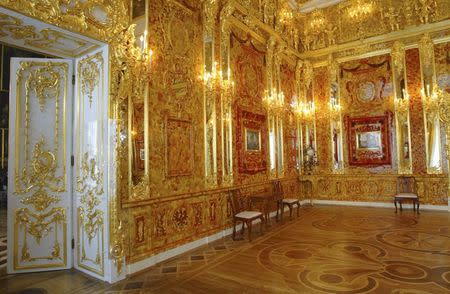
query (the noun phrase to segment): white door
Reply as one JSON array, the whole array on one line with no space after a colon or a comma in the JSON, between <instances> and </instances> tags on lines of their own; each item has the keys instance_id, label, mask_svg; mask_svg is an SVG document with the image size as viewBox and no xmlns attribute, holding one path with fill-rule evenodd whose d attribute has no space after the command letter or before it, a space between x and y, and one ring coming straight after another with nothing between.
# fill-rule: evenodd
<instances>
[{"instance_id":1,"label":"white door","mask_svg":"<svg viewBox=\"0 0 450 294\"><path fill-rule=\"evenodd\" d=\"M7 271L11 273L66 269L72 267L72 234L71 223L72 217L71 148L72 136L71 132L72 116L72 60L55 59L12 58L11 63L9 138L8 184L8 254Z\"/></svg>"},{"instance_id":2,"label":"white door","mask_svg":"<svg viewBox=\"0 0 450 294\"><path fill-rule=\"evenodd\" d=\"M76 59L75 70L75 90L74 109L75 113L74 130L74 224L76 224L74 231L75 237L75 268L103 280L108 280L108 268L104 265L108 257L107 227L108 214L107 183L107 169L108 105L108 51L106 47Z\"/></svg>"}]
</instances>

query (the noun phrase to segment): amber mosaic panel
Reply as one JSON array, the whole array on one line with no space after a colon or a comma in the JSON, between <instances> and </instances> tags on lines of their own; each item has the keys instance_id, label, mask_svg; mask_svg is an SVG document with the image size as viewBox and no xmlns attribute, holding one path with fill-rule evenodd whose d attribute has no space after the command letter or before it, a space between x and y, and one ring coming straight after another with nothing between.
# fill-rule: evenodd
<instances>
[{"instance_id":1,"label":"amber mosaic panel","mask_svg":"<svg viewBox=\"0 0 450 294\"><path fill-rule=\"evenodd\" d=\"M318 157L319 164L318 168L320 172L326 172L330 171L331 163L331 136L329 112L328 106L329 104L329 75L326 67L322 67L315 69L314 74L313 87L316 110L316 125Z\"/></svg>"},{"instance_id":2,"label":"amber mosaic panel","mask_svg":"<svg viewBox=\"0 0 450 294\"><path fill-rule=\"evenodd\" d=\"M420 92L421 86L420 58L418 49L411 49L406 51L405 56L408 91L411 100L410 109L411 135L411 144L413 163L413 174L426 174L426 160L424 130L424 124L423 109Z\"/></svg>"}]
</instances>

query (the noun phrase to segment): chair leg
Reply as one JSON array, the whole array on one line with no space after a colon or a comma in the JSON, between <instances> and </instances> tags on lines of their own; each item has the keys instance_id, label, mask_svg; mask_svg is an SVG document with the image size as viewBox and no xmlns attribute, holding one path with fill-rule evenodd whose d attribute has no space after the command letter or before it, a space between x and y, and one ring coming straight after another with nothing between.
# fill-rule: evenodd
<instances>
[{"instance_id":1,"label":"chair leg","mask_svg":"<svg viewBox=\"0 0 450 294\"><path fill-rule=\"evenodd\" d=\"M395 209L395 213L397 213L397 200L394 200Z\"/></svg>"},{"instance_id":2,"label":"chair leg","mask_svg":"<svg viewBox=\"0 0 450 294\"><path fill-rule=\"evenodd\" d=\"M297 202L297 217L299 217L299 214L300 204L301 203Z\"/></svg>"},{"instance_id":3,"label":"chair leg","mask_svg":"<svg viewBox=\"0 0 450 294\"><path fill-rule=\"evenodd\" d=\"M420 203L418 199L417 201L417 214L420 214L419 209Z\"/></svg>"},{"instance_id":4,"label":"chair leg","mask_svg":"<svg viewBox=\"0 0 450 294\"><path fill-rule=\"evenodd\" d=\"M247 223L248 229L249 242L251 242L251 237L252 225L252 221L248 221Z\"/></svg>"},{"instance_id":5,"label":"chair leg","mask_svg":"<svg viewBox=\"0 0 450 294\"><path fill-rule=\"evenodd\" d=\"M285 203L281 203L281 218L280 218L282 223L283 220L284 210L284 208L286 204Z\"/></svg>"},{"instance_id":6,"label":"chair leg","mask_svg":"<svg viewBox=\"0 0 450 294\"><path fill-rule=\"evenodd\" d=\"M261 235L263 235L263 228L264 218L265 217L261 216L260 231Z\"/></svg>"},{"instance_id":7,"label":"chair leg","mask_svg":"<svg viewBox=\"0 0 450 294\"><path fill-rule=\"evenodd\" d=\"M402 201L399 201L400 207L400 211L402 211Z\"/></svg>"},{"instance_id":8,"label":"chair leg","mask_svg":"<svg viewBox=\"0 0 450 294\"><path fill-rule=\"evenodd\" d=\"M235 240L236 228L236 220L233 220L233 232L232 236L233 240Z\"/></svg>"},{"instance_id":9,"label":"chair leg","mask_svg":"<svg viewBox=\"0 0 450 294\"><path fill-rule=\"evenodd\" d=\"M277 207L276 218L276 222L278 222L279 212L279 205L277 202Z\"/></svg>"},{"instance_id":10,"label":"chair leg","mask_svg":"<svg viewBox=\"0 0 450 294\"><path fill-rule=\"evenodd\" d=\"M282 201L277 201L277 208L280 212L280 218L282 221L283 213L283 205Z\"/></svg>"},{"instance_id":11,"label":"chair leg","mask_svg":"<svg viewBox=\"0 0 450 294\"><path fill-rule=\"evenodd\" d=\"M245 223L243 220L242 225L241 235L244 235L245 229Z\"/></svg>"}]
</instances>

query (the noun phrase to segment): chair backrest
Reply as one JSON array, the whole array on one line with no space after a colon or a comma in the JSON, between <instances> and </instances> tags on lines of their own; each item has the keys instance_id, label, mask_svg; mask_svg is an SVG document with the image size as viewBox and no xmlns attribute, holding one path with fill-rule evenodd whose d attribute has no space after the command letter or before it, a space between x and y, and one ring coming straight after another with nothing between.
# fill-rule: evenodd
<instances>
[{"instance_id":1,"label":"chair backrest","mask_svg":"<svg viewBox=\"0 0 450 294\"><path fill-rule=\"evenodd\" d=\"M273 180L275 181L272 181L272 196L275 200L282 199L283 197L283 190L282 186L281 181L277 180Z\"/></svg>"},{"instance_id":2,"label":"chair backrest","mask_svg":"<svg viewBox=\"0 0 450 294\"><path fill-rule=\"evenodd\" d=\"M402 176L397 178L397 193L412 193L416 194L417 192L417 185L414 177L410 176Z\"/></svg>"},{"instance_id":3,"label":"chair backrest","mask_svg":"<svg viewBox=\"0 0 450 294\"><path fill-rule=\"evenodd\" d=\"M233 189L228 191L228 193L232 211L233 215L235 215L241 212L246 210L248 206L247 203L246 199L243 198L239 189Z\"/></svg>"}]
</instances>

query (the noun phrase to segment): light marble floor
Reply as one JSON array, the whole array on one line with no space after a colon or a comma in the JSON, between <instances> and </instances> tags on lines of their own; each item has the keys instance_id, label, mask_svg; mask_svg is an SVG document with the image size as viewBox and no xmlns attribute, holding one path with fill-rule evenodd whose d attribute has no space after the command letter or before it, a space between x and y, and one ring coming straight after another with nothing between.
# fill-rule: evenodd
<instances>
[{"instance_id":1,"label":"light marble floor","mask_svg":"<svg viewBox=\"0 0 450 294\"><path fill-rule=\"evenodd\" d=\"M228 237L169 260L113 285L100 282L73 270L66 271L8 276L0 279L0 293L282 293L386 293L390 294L411 293L449 293L450 285L450 213L423 211L419 216L408 209L395 215L394 209L346 207L315 206L302 208L299 218L274 225L261 237L257 229L251 243L245 240L235 241Z\"/></svg>"}]
</instances>

